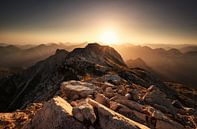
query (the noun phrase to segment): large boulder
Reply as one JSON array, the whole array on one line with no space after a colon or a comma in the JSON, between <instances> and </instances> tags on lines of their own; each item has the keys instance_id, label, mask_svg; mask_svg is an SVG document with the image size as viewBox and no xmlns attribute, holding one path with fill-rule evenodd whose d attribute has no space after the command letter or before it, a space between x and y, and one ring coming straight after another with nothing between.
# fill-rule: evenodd
<instances>
[{"instance_id":1,"label":"large boulder","mask_svg":"<svg viewBox=\"0 0 197 129\"><path fill-rule=\"evenodd\" d=\"M73 109L71 105L63 99L60 97L56 97L47 102L44 104L42 109L40 109L33 119L26 125L25 125L24 129L86 129L86 127L82 124L73 118L72 111Z\"/></svg>"},{"instance_id":2,"label":"large boulder","mask_svg":"<svg viewBox=\"0 0 197 129\"><path fill-rule=\"evenodd\" d=\"M73 100L75 99L82 98L86 98L88 96L93 94L95 89L96 89L96 85L95 87L93 84L85 82L77 81L73 81L75 80L71 81L63 82L61 86L61 92L64 97L68 97L68 98Z\"/></svg>"},{"instance_id":3,"label":"large boulder","mask_svg":"<svg viewBox=\"0 0 197 129\"><path fill-rule=\"evenodd\" d=\"M99 124L102 129L140 129L138 128L143 129L150 129L144 125L141 124L125 117L122 115L113 111L110 109L91 99L86 100L98 111L99 123Z\"/></svg>"}]
</instances>

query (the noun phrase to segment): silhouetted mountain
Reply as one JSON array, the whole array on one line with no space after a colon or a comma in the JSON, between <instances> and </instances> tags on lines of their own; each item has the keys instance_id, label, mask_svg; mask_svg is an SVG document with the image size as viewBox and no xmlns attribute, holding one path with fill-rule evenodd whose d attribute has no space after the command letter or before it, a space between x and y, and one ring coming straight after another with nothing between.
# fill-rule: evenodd
<instances>
[{"instance_id":1,"label":"silhouetted mountain","mask_svg":"<svg viewBox=\"0 0 197 129\"><path fill-rule=\"evenodd\" d=\"M126 60L140 58L154 71L159 75L165 80L170 81L177 82L189 85L195 87L196 87L197 80L195 78L197 75L197 57L196 52L192 52L182 53L177 49L172 49L166 50L162 48L159 48L153 49L149 47L145 46L125 45L116 45L118 46L114 46L121 54L124 59Z\"/></svg>"},{"instance_id":2,"label":"silhouetted mountain","mask_svg":"<svg viewBox=\"0 0 197 129\"><path fill-rule=\"evenodd\" d=\"M0 53L1 55L5 54L5 55L14 53L22 51L21 50L21 49L13 45L9 45L7 46L0 46Z\"/></svg>"},{"instance_id":3,"label":"silhouetted mountain","mask_svg":"<svg viewBox=\"0 0 197 129\"><path fill-rule=\"evenodd\" d=\"M190 52L193 51L197 51L197 46L188 46L180 48L180 51L184 53Z\"/></svg>"},{"instance_id":4,"label":"silhouetted mountain","mask_svg":"<svg viewBox=\"0 0 197 129\"><path fill-rule=\"evenodd\" d=\"M39 61L45 59L50 56L54 54L57 49L64 49L67 47L61 44L54 44L46 45L42 44L42 45L35 46L31 48L25 49L20 48L13 45L3 46L0 47L0 57L1 59L0 66L9 68L10 67L24 67L26 68L33 65L34 64Z\"/></svg>"},{"instance_id":5,"label":"silhouetted mountain","mask_svg":"<svg viewBox=\"0 0 197 129\"><path fill-rule=\"evenodd\" d=\"M129 66L127 67L134 68L140 68L144 69L148 71L151 71L151 68L148 66L147 65L141 58L138 58L133 60L131 59L129 60L125 63Z\"/></svg>"}]
</instances>

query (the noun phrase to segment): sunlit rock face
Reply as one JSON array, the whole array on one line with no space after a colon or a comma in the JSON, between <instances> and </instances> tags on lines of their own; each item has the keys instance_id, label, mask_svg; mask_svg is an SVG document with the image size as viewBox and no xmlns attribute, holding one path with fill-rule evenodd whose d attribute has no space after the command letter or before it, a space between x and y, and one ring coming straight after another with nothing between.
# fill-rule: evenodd
<instances>
[{"instance_id":1,"label":"sunlit rock face","mask_svg":"<svg viewBox=\"0 0 197 129\"><path fill-rule=\"evenodd\" d=\"M16 91L16 96L20 96L21 100L18 106L20 109L9 114L1 113L0 116L0 120L4 121L4 125L0 123L0 127L12 127L11 124L13 124L15 128L54 128L106 129L134 129L139 128L143 129L150 128L163 129L168 128L173 129L192 128L196 128L197 119L197 115L196 111L197 107L196 101L190 97L186 93L181 93L176 86L168 86L148 71L141 69L131 69L127 67L119 54L112 48L108 46L102 46L98 44L89 44L84 48L76 49L68 54L61 50L58 50L55 55L36 64L32 68L28 69L22 74L15 77L21 79L16 84L25 84L20 86L21 89ZM31 109L32 102L40 102L42 106L33 106ZM23 121L19 127L18 125L20 115ZM195 96L195 90L192 90L191 95ZM9 120L8 117L15 115L16 116ZM14 99L9 99L13 102L18 102ZM26 77L22 76L30 74L30 75ZM9 84L10 88L13 85Z\"/></svg>"}]
</instances>

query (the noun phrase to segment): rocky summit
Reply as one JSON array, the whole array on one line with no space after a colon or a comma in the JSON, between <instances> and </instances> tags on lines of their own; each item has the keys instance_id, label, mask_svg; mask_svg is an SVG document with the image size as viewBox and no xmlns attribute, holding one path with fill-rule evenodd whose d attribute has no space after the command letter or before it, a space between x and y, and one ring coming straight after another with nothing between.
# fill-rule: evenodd
<instances>
[{"instance_id":1,"label":"rocky summit","mask_svg":"<svg viewBox=\"0 0 197 129\"><path fill-rule=\"evenodd\" d=\"M40 62L18 74L0 79L0 109L2 113L0 113L0 128L47 129L150 129L193 129L197 128L197 90L189 88L179 84L171 83L165 83L150 72L139 68L128 68L120 55L114 48L107 46L102 46L96 43L92 43L83 48L77 48L70 52L63 50L57 50L54 55Z\"/></svg>"}]
</instances>

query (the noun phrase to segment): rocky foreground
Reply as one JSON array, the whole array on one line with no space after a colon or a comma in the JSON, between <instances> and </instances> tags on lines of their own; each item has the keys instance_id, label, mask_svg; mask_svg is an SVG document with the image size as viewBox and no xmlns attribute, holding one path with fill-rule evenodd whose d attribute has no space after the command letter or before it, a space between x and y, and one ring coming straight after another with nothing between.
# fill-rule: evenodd
<instances>
[{"instance_id":1,"label":"rocky foreground","mask_svg":"<svg viewBox=\"0 0 197 129\"><path fill-rule=\"evenodd\" d=\"M187 95L188 92L181 93L183 86L172 83L164 83L149 72L138 68L129 69L124 62L121 57L113 48L106 46L101 46L97 44L90 44L84 48L78 48L69 53L60 50L54 55L46 60L39 63L19 75L10 78L17 84L21 84L20 88L16 86L16 90L13 96L9 98L9 104L0 106L3 111L8 113L0 113L0 128L12 128L35 129L149 129L172 129L197 128L197 115L196 90L192 89L187 89L191 95ZM11 79L7 77L0 85L6 84L10 87L13 86L7 82ZM0 102L4 102L6 100L4 96L0 96ZM29 81L24 77L31 73L31 78ZM5 111L7 108L14 109L14 111L10 112ZM39 75L39 79L35 77ZM34 85L30 85L32 82Z\"/></svg>"}]
</instances>

